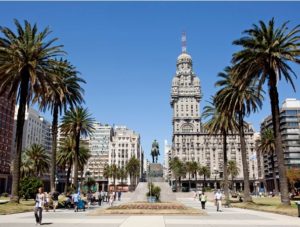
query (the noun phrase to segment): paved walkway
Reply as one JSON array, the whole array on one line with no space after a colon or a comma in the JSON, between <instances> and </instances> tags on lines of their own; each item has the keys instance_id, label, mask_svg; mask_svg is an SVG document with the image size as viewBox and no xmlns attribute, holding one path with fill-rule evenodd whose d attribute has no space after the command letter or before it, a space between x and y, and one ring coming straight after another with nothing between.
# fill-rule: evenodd
<instances>
[{"instance_id":1,"label":"paved walkway","mask_svg":"<svg viewBox=\"0 0 300 227\"><path fill-rule=\"evenodd\" d=\"M57 212L44 212L43 222L45 226L54 227L205 227L272 227L300 227L300 218L255 211L233 208L224 208L222 212L216 212L215 207L212 203L207 203L207 216L177 216L173 215L147 216L130 216L126 215L100 216L88 216L88 211L75 213L71 210L57 210ZM35 226L33 212L27 213L9 215L4 215L0 216L0 227L26 227ZM201 206L199 202L189 198L179 198L177 199L186 205L199 209ZM124 203L128 199L125 199L121 202L116 202L116 204ZM97 208L97 206L91 208L91 210Z\"/></svg>"}]
</instances>

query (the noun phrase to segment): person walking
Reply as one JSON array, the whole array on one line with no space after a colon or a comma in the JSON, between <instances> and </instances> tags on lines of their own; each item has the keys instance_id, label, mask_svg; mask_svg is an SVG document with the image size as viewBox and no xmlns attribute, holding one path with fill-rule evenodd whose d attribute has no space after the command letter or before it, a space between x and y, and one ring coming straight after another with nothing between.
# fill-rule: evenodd
<instances>
[{"instance_id":1,"label":"person walking","mask_svg":"<svg viewBox=\"0 0 300 227\"><path fill-rule=\"evenodd\" d=\"M50 203L50 193L45 192L45 202L44 206L47 213L49 211Z\"/></svg>"},{"instance_id":2,"label":"person walking","mask_svg":"<svg viewBox=\"0 0 300 227\"><path fill-rule=\"evenodd\" d=\"M78 193L74 192L72 195L72 200L74 204L74 212L77 212L78 210L78 205L79 197L79 193L77 192Z\"/></svg>"},{"instance_id":3,"label":"person walking","mask_svg":"<svg viewBox=\"0 0 300 227\"><path fill-rule=\"evenodd\" d=\"M55 190L52 194L53 206L53 212L55 212L58 205L58 201L59 193L56 191Z\"/></svg>"},{"instance_id":4,"label":"person walking","mask_svg":"<svg viewBox=\"0 0 300 227\"><path fill-rule=\"evenodd\" d=\"M217 208L217 212L218 211L222 212L222 194L220 190L219 188L215 195L215 199Z\"/></svg>"},{"instance_id":5,"label":"person walking","mask_svg":"<svg viewBox=\"0 0 300 227\"><path fill-rule=\"evenodd\" d=\"M35 200L35 204L34 213L36 221L36 225L41 225L42 223L42 214L43 208L45 201L45 194L43 192L43 188L41 187L39 188L38 189L38 193L36 195Z\"/></svg>"},{"instance_id":6,"label":"person walking","mask_svg":"<svg viewBox=\"0 0 300 227\"><path fill-rule=\"evenodd\" d=\"M204 193L203 191L202 194L200 196L200 200L202 208L203 209L205 209L205 205L207 200L207 197Z\"/></svg>"},{"instance_id":7,"label":"person walking","mask_svg":"<svg viewBox=\"0 0 300 227\"><path fill-rule=\"evenodd\" d=\"M87 195L88 209L89 209L92 202L93 196L92 192L90 190Z\"/></svg>"},{"instance_id":8,"label":"person walking","mask_svg":"<svg viewBox=\"0 0 300 227\"><path fill-rule=\"evenodd\" d=\"M98 196L98 205L101 206L102 201L104 198L104 193L102 189Z\"/></svg>"},{"instance_id":9,"label":"person walking","mask_svg":"<svg viewBox=\"0 0 300 227\"><path fill-rule=\"evenodd\" d=\"M121 201L121 191L122 190L118 191L118 201Z\"/></svg>"},{"instance_id":10,"label":"person walking","mask_svg":"<svg viewBox=\"0 0 300 227\"><path fill-rule=\"evenodd\" d=\"M113 203L115 196L113 192L112 191L109 195L109 206L113 206Z\"/></svg>"}]
</instances>

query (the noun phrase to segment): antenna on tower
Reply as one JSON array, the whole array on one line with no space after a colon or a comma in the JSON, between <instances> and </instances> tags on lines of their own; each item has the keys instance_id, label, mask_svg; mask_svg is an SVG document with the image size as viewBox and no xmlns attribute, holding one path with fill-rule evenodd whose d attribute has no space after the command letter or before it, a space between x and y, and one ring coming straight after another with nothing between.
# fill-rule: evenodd
<instances>
[{"instance_id":1,"label":"antenna on tower","mask_svg":"<svg viewBox=\"0 0 300 227\"><path fill-rule=\"evenodd\" d=\"M181 37L182 45L182 53L186 53L186 33L184 32L182 32L182 39Z\"/></svg>"}]
</instances>

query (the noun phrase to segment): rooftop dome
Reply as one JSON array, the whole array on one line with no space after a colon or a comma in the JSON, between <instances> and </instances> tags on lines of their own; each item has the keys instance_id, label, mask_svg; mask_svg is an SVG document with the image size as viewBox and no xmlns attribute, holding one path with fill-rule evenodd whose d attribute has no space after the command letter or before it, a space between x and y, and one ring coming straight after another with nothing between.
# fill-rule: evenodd
<instances>
[{"instance_id":1,"label":"rooftop dome","mask_svg":"<svg viewBox=\"0 0 300 227\"><path fill-rule=\"evenodd\" d=\"M190 55L186 53L182 53L178 56L177 61L191 61L192 59Z\"/></svg>"}]
</instances>

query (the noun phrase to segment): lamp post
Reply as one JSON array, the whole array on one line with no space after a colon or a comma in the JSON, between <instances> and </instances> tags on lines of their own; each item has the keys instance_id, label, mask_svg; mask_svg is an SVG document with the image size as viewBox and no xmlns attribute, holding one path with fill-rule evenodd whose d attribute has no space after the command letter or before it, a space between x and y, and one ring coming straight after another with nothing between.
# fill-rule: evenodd
<instances>
[{"instance_id":1,"label":"lamp post","mask_svg":"<svg viewBox=\"0 0 300 227\"><path fill-rule=\"evenodd\" d=\"M215 190L217 190L217 178L216 180L217 176L218 172L220 172L215 168L217 167L214 167L214 171L215 181Z\"/></svg>"}]
</instances>

